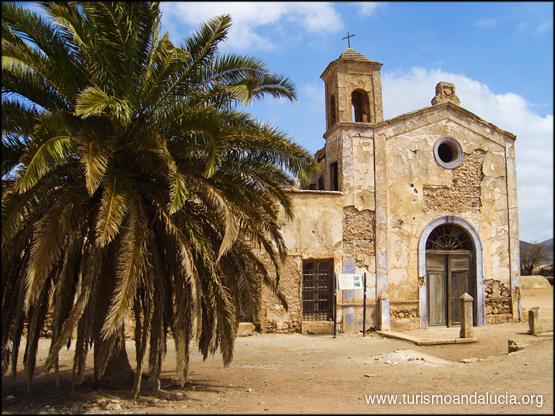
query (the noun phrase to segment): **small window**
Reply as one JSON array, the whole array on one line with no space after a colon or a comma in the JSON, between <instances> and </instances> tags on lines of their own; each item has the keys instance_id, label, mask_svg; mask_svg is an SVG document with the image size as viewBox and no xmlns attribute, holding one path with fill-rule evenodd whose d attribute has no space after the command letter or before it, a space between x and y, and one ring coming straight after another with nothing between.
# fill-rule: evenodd
<instances>
[{"instance_id":1,"label":"small window","mask_svg":"<svg viewBox=\"0 0 555 416\"><path fill-rule=\"evenodd\" d=\"M439 145L438 150L438 155L441 160L445 163L449 163L453 161L455 156L455 152L454 154L452 147L449 144L444 142Z\"/></svg>"},{"instance_id":2,"label":"small window","mask_svg":"<svg viewBox=\"0 0 555 416\"><path fill-rule=\"evenodd\" d=\"M325 190L324 176L320 176L318 179L318 190Z\"/></svg>"},{"instance_id":3,"label":"small window","mask_svg":"<svg viewBox=\"0 0 555 416\"><path fill-rule=\"evenodd\" d=\"M334 191L339 191L338 178L338 164L337 162L333 162L330 166L330 182L331 190Z\"/></svg>"},{"instance_id":4,"label":"small window","mask_svg":"<svg viewBox=\"0 0 555 416\"><path fill-rule=\"evenodd\" d=\"M316 190L316 184L314 183L312 183L308 185L308 190Z\"/></svg>"},{"instance_id":5,"label":"small window","mask_svg":"<svg viewBox=\"0 0 555 416\"><path fill-rule=\"evenodd\" d=\"M435 143L434 148L434 155L435 159L439 165L445 168L450 169L456 168L462 162L463 156L462 148L458 141L451 137L445 137L440 139Z\"/></svg>"},{"instance_id":6,"label":"small window","mask_svg":"<svg viewBox=\"0 0 555 416\"><path fill-rule=\"evenodd\" d=\"M331 95L329 105L329 112L330 128L336 121L336 106L335 99L334 95Z\"/></svg>"}]
</instances>

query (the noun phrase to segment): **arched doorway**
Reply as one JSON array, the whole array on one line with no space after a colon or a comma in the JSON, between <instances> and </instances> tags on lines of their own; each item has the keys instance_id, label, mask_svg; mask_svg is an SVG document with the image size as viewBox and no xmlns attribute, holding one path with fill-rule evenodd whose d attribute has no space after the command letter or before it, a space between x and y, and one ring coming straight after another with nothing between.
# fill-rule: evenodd
<instances>
[{"instance_id":1,"label":"arched doorway","mask_svg":"<svg viewBox=\"0 0 555 416\"><path fill-rule=\"evenodd\" d=\"M441 224L433 230L426 241L426 261L428 296L428 314L429 318L428 325L433 326L451 326L460 324L461 318L460 303L459 299L462 294L468 293L475 298L475 291L473 265L475 256L472 242L465 230L455 224Z\"/></svg>"},{"instance_id":2,"label":"arched doorway","mask_svg":"<svg viewBox=\"0 0 555 416\"><path fill-rule=\"evenodd\" d=\"M460 321L460 303L458 298L465 292L469 293L473 298L473 315L474 325L484 325L484 300L482 250L481 242L474 228L464 218L453 216L444 216L434 220L425 227L421 235L418 248L419 290L419 310L422 328L429 326L445 326L458 325Z\"/></svg>"}]
</instances>

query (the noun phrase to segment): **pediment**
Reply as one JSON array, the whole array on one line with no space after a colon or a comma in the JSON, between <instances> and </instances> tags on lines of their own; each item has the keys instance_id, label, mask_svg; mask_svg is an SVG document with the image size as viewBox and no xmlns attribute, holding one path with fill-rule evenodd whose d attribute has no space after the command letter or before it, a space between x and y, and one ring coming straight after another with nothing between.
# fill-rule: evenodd
<instances>
[{"instance_id":1,"label":"pediment","mask_svg":"<svg viewBox=\"0 0 555 416\"><path fill-rule=\"evenodd\" d=\"M504 144L506 140L514 141L517 137L512 133L501 129L492 123L484 120L475 114L464 108L449 102L443 103L424 108L400 115L382 122L375 126L377 134L380 131L387 130L386 135L387 139L448 119L464 127L485 138L500 144Z\"/></svg>"}]
</instances>

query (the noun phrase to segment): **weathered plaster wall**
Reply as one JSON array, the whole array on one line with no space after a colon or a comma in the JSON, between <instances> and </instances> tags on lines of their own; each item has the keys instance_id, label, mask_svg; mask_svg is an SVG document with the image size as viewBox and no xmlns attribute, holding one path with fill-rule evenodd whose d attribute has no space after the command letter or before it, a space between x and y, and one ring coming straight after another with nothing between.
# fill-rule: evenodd
<instances>
[{"instance_id":1,"label":"weathered plaster wall","mask_svg":"<svg viewBox=\"0 0 555 416\"><path fill-rule=\"evenodd\" d=\"M371 259L374 255L374 212L369 210L358 210L353 206L348 206L343 208L343 253L344 257L350 257L354 259L357 267L369 269Z\"/></svg>"},{"instance_id":2,"label":"weathered plaster wall","mask_svg":"<svg viewBox=\"0 0 555 416\"><path fill-rule=\"evenodd\" d=\"M328 166L335 161L339 161L339 180L340 190L344 195L345 205L352 205L360 210L367 209L374 210L375 205L374 196L374 154L373 131L367 123L342 123L340 127L333 130L326 139L326 158Z\"/></svg>"},{"instance_id":3,"label":"weathered plaster wall","mask_svg":"<svg viewBox=\"0 0 555 416\"><path fill-rule=\"evenodd\" d=\"M377 183L387 191L388 283L388 293L392 301L418 300L418 240L426 224L440 216L457 214L462 217L474 227L481 239L483 247L484 279L493 279L509 286L510 267L505 156L505 136L469 118L463 118L447 107L443 106L420 116L415 116L401 122L386 124L378 128L377 134L383 134L387 137L386 154L387 181ZM463 147L464 159L460 166L452 170L441 167L434 159L433 148L435 141L444 136L455 137ZM516 202L514 191L508 196L515 210L511 226L515 228ZM517 236L512 229L512 239Z\"/></svg>"},{"instance_id":4,"label":"weathered plaster wall","mask_svg":"<svg viewBox=\"0 0 555 416\"><path fill-rule=\"evenodd\" d=\"M375 314L376 284L379 283L376 278L375 247L375 228L374 145L373 128L367 123L339 123L336 128L326 134L327 143L339 143L341 167L340 188L343 193L344 212L343 266L339 273L366 273L367 279L367 303L370 311L367 311L367 327L375 327ZM363 312L362 303L364 298L361 290L355 291L338 291L339 306L337 316L339 330L348 333L358 333L362 328Z\"/></svg>"},{"instance_id":5,"label":"weathered plaster wall","mask_svg":"<svg viewBox=\"0 0 555 416\"><path fill-rule=\"evenodd\" d=\"M294 218L289 222L281 212L280 221L282 228L282 234L288 249L288 254L292 256L298 255L304 259L311 258L333 258L340 255L342 235L343 203L343 195L338 192L330 192L308 191L294 191L289 193L293 203Z\"/></svg>"},{"instance_id":6,"label":"weathered plaster wall","mask_svg":"<svg viewBox=\"0 0 555 416\"><path fill-rule=\"evenodd\" d=\"M325 152L326 150L326 156L324 160L325 172L325 190L331 190L332 186L331 182L330 167L334 162L338 162L338 177L339 191L343 191L343 186L342 186L344 174L343 167L341 141L336 138L331 140L326 141Z\"/></svg>"},{"instance_id":7,"label":"weathered plaster wall","mask_svg":"<svg viewBox=\"0 0 555 416\"><path fill-rule=\"evenodd\" d=\"M279 289L283 294L286 300L288 307L286 311L282 304L271 290L263 284L261 288L261 300L258 318L256 323L260 326L260 331L271 333L283 333L300 332L301 328L302 314L302 299L301 295L302 273L302 261L300 256L296 255L289 255L286 259L282 267L280 278ZM267 263L270 269L272 266Z\"/></svg>"},{"instance_id":8,"label":"weathered plaster wall","mask_svg":"<svg viewBox=\"0 0 555 416\"><path fill-rule=\"evenodd\" d=\"M282 227L282 234L288 249L288 255L280 276L280 288L288 302L288 312L284 309L277 297L267 288L263 286L261 296L261 305L258 320L261 330L265 332L300 332L302 319L302 259L308 259L333 258L335 271L340 272L342 263L341 246L343 230L343 195L339 192L293 191L288 194L293 199L295 218L290 222L281 212L280 219Z\"/></svg>"}]
</instances>

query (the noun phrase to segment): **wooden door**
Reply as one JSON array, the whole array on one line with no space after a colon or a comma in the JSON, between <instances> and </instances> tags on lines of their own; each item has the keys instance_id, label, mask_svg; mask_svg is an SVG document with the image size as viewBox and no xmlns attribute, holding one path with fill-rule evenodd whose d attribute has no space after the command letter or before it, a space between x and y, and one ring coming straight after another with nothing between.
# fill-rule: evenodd
<instances>
[{"instance_id":1,"label":"wooden door","mask_svg":"<svg viewBox=\"0 0 555 416\"><path fill-rule=\"evenodd\" d=\"M470 270L471 260L470 253L459 252L457 253L439 252L441 253L427 253L426 259L427 263L428 289L428 301L429 325L432 326L456 325L460 324L460 296L465 293L473 294L473 289Z\"/></svg>"},{"instance_id":2,"label":"wooden door","mask_svg":"<svg viewBox=\"0 0 555 416\"><path fill-rule=\"evenodd\" d=\"M461 317L459 297L465 293L473 293L472 291L470 275L470 255L466 254L451 254L447 256L448 258L448 291L449 295L448 316L449 325L453 325L460 324Z\"/></svg>"},{"instance_id":3,"label":"wooden door","mask_svg":"<svg viewBox=\"0 0 555 416\"><path fill-rule=\"evenodd\" d=\"M447 290L446 285L446 259L445 255L428 254L426 257L427 267L428 285L429 325L446 325L446 294Z\"/></svg>"}]
</instances>

